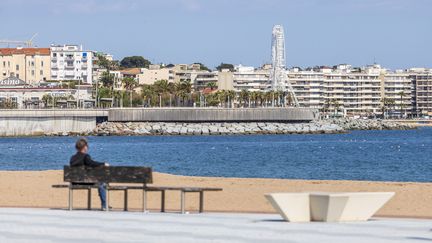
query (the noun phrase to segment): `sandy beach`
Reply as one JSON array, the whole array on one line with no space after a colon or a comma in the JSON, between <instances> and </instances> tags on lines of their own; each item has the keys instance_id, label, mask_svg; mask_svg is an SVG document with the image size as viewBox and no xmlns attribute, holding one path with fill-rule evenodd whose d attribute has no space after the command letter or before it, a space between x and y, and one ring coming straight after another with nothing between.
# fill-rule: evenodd
<instances>
[{"instance_id":1,"label":"sandy beach","mask_svg":"<svg viewBox=\"0 0 432 243\"><path fill-rule=\"evenodd\" d=\"M403 217L432 218L432 183L371 182L365 181L323 181L301 180L271 179L216 178L206 177L193 177L154 173L154 185L169 186L196 186L219 187L223 188L224 192L210 192L206 194L204 210L222 212L274 213L274 211L263 195L267 193L278 192L323 191L391 191L396 192L396 196L378 212L378 216ZM53 189L50 185L63 183L63 172L59 170L49 171L0 171L0 207L27 207L50 208L67 208L67 189ZM142 191L129 191L129 210L140 210L142 203ZM180 196L178 192L167 192L167 210L179 210ZM116 209L121 209L123 205L123 192L110 192L110 204ZM74 194L74 207L81 208L86 208L86 192L77 190ZM160 209L160 198L159 193L149 191L149 208L155 210ZM189 194L186 199L186 209L192 211L198 208L197 195ZM92 192L92 206L96 209L100 208L99 200L96 189Z\"/></svg>"}]
</instances>

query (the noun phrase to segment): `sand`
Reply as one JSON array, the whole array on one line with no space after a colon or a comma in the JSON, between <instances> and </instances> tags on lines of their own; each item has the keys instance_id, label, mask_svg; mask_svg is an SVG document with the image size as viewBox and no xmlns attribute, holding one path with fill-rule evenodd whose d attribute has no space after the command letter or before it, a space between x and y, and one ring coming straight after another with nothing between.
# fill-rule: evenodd
<instances>
[{"instance_id":1,"label":"sand","mask_svg":"<svg viewBox=\"0 0 432 243\"><path fill-rule=\"evenodd\" d=\"M274 211L263 195L267 193L278 192L324 191L340 192L377 191L391 191L396 192L395 197L378 212L378 216L403 217L432 218L432 183L415 183L352 181L329 181L307 180L225 178L179 176L159 173L154 173L154 185L167 186L192 186L219 187L223 188L223 192L208 192L205 196L205 211L227 212L274 213ZM54 189L50 185L63 183L63 171L0 171L0 207L29 207L52 208L67 208L68 189ZM129 191L129 210L141 210L142 200L142 191ZM167 210L179 210L180 204L180 197L179 192L168 192L166 196L167 202ZM110 192L110 205L119 210L123 207L123 192ZM78 208L86 208L86 191L75 191L74 196L74 206ZM154 210L160 210L160 194L156 192L149 192L149 209ZM186 198L186 209L192 211L198 208L198 196L190 193ZM100 202L97 195L97 191L93 189L92 198L92 206L96 209L100 208Z\"/></svg>"}]
</instances>

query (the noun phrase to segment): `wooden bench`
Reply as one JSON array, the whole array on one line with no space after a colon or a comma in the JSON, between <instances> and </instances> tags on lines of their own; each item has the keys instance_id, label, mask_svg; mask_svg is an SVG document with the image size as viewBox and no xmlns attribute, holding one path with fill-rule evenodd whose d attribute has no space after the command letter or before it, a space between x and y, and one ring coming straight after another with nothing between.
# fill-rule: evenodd
<instances>
[{"instance_id":1,"label":"wooden bench","mask_svg":"<svg viewBox=\"0 0 432 243\"><path fill-rule=\"evenodd\" d=\"M179 191L181 199L180 206L181 213L185 213L185 199L187 193L199 193L199 211L201 214L204 210L204 193L210 191L222 191L222 188L194 187L181 187L159 186L149 186L148 184L153 183L152 173L152 169L148 167L118 166L102 167L91 168L87 167L76 167L64 166L64 181L69 183L67 184L52 185L53 188L69 188L69 193L68 206L69 210L73 210L73 190L87 190L88 192L87 209L91 210L91 190L94 188L98 188L98 183L106 183L106 202L109 206L109 191L124 191L124 210L128 211L128 190L141 190L143 193L143 200L142 211L147 213L147 192L160 192L161 198L161 212L165 212L166 191ZM110 183L122 184L126 183L135 185L110 185ZM75 184L77 183L95 183L89 185Z\"/></svg>"}]
</instances>

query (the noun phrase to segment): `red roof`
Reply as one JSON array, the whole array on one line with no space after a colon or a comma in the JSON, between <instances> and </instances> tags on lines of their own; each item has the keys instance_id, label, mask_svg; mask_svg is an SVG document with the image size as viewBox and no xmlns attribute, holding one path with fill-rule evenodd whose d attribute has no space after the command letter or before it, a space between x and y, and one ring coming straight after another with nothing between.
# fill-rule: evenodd
<instances>
[{"instance_id":1,"label":"red roof","mask_svg":"<svg viewBox=\"0 0 432 243\"><path fill-rule=\"evenodd\" d=\"M141 73L141 68L128 68L126 69L120 70L121 73L125 75L137 75Z\"/></svg>"},{"instance_id":2,"label":"red roof","mask_svg":"<svg viewBox=\"0 0 432 243\"><path fill-rule=\"evenodd\" d=\"M209 87L205 88L202 90L203 95L204 94L207 94L214 93L218 91L215 87L215 89L207 88Z\"/></svg>"},{"instance_id":3,"label":"red roof","mask_svg":"<svg viewBox=\"0 0 432 243\"><path fill-rule=\"evenodd\" d=\"M34 55L50 55L50 48L0 48L0 55L11 55L15 54Z\"/></svg>"}]
</instances>

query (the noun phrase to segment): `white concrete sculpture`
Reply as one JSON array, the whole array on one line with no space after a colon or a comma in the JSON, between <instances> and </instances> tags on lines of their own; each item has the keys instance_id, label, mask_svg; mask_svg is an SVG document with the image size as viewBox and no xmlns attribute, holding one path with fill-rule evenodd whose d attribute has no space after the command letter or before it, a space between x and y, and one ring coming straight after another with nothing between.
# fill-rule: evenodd
<instances>
[{"instance_id":1,"label":"white concrete sculpture","mask_svg":"<svg viewBox=\"0 0 432 243\"><path fill-rule=\"evenodd\" d=\"M265 195L266 197L279 214L287 221L292 222L309 222L310 218L309 193L276 193L274 194Z\"/></svg>"},{"instance_id":2,"label":"white concrete sculpture","mask_svg":"<svg viewBox=\"0 0 432 243\"><path fill-rule=\"evenodd\" d=\"M303 222L316 221L331 222L354 221L366 221L371 217L386 203L394 196L395 192L362 192L340 193L332 193L320 192L318 193L277 193L265 195L266 197L279 214L287 221L292 222Z\"/></svg>"}]
</instances>

